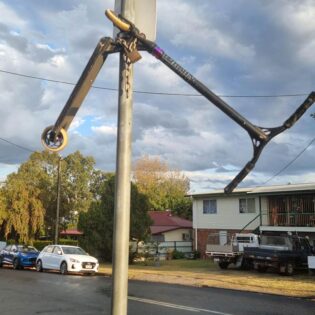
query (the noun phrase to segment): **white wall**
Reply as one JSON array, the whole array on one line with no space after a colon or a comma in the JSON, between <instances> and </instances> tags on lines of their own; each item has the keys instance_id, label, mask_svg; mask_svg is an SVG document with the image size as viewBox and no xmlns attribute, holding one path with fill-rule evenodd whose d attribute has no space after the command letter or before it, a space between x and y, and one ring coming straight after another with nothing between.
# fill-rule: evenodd
<instances>
[{"instance_id":1,"label":"white wall","mask_svg":"<svg viewBox=\"0 0 315 315\"><path fill-rule=\"evenodd\" d=\"M204 229L241 229L259 214L259 197L255 196L213 196L215 197L193 198L193 228ZM239 213L239 198L255 198L255 203L256 213ZM203 214L203 200L210 200L217 200L217 214ZM246 229L254 229L260 225L260 220L258 217L254 222L249 225ZM267 205L265 200L261 199L265 209ZM267 216L262 216L266 217L267 220Z\"/></svg>"},{"instance_id":2,"label":"white wall","mask_svg":"<svg viewBox=\"0 0 315 315\"><path fill-rule=\"evenodd\" d=\"M170 241L183 241L182 235L183 233L187 234L191 233L191 229L178 229L176 230L175 230L163 233L165 238L164 240L165 242Z\"/></svg>"}]
</instances>

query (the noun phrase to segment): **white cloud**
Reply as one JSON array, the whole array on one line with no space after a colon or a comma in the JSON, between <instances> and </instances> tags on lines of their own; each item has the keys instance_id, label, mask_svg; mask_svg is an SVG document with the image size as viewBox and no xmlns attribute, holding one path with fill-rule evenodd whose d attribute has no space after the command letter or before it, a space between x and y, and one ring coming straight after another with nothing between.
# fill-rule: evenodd
<instances>
[{"instance_id":1,"label":"white cloud","mask_svg":"<svg viewBox=\"0 0 315 315\"><path fill-rule=\"evenodd\" d=\"M304 67L315 63L312 54L314 48L314 9L311 5L312 1L284 1L264 4L242 1L237 5L227 5L228 1L216 1L158 0L158 42L166 52L214 91L221 94L274 94L302 92L313 85L314 67ZM222 188L250 158L252 153L251 141L246 132L203 97L166 96L145 94L134 94L133 148L133 159L145 154L159 156L175 167L185 170L191 179L195 189L212 187ZM40 2L32 1L15 7L15 2L0 2L2 17L0 25L0 69L75 83L79 77L101 36L112 36L112 24L104 17L103 10L114 7L114 1L80 0L71 2ZM73 86L31 79L0 73L0 114L1 136L29 148L40 149L40 134L45 127L54 123L72 91ZM117 92L91 89L69 131L69 145L63 155L80 149L83 154L95 156L98 167L109 171L115 169L117 122ZM261 183L290 161L313 136L314 120L309 118L309 111L294 128L277 137L266 148L260 159L254 172L250 174L245 183ZM136 90L159 92L184 93L197 93L163 64L145 52L141 52L143 59L134 65L135 75L134 86ZM235 99L226 100L245 116L258 125L269 126L280 125L295 109L300 99ZM274 181L308 181L313 173L312 147L281 176L276 177ZM118 88L118 55L109 56L95 83L98 86ZM27 153L14 148L7 150L6 162L10 164L22 163L28 157Z\"/></svg>"},{"instance_id":2,"label":"white cloud","mask_svg":"<svg viewBox=\"0 0 315 315\"><path fill-rule=\"evenodd\" d=\"M217 28L211 19L214 15L210 10L211 6L207 7L204 2L199 6L195 6L195 3L176 0L172 2L172 7L171 9L168 1L161 1L158 7L163 17L164 26L161 27L163 31L173 44L180 47L188 47L192 48L196 51L201 51L227 57L227 58L238 59L247 58L252 59L255 55L255 48L251 45L242 44L238 38L234 38L229 34ZM176 10L176 19L174 19L174 10Z\"/></svg>"},{"instance_id":3,"label":"white cloud","mask_svg":"<svg viewBox=\"0 0 315 315\"><path fill-rule=\"evenodd\" d=\"M100 134L107 135L114 135L114 137L117 133L117 127L113 126L101 126L99 127L93 127L91 128L93 132Z\"/></svg>"}]
</instances>

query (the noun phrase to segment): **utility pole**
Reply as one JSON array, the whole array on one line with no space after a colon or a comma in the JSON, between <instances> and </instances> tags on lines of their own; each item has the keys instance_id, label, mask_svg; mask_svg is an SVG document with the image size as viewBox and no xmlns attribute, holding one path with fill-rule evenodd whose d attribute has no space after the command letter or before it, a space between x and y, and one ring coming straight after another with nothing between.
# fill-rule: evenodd
<instances>
[{"instance_id":1,"label":"utility pole","mask_svg":"<svg viewBox=\"0 0 315 315\"><path fill-rule=\"evenodd\" d=\"M57 177L57 199L56 214L55 233L55 244L58 244L59 228L59 223L60 205L60 197L61 179L61 156L59 156L58 164Z\"/></svg>"},{"instance_id":2,"label":"utility pole","mask_svg":"<svg viewBox=\"0 0 315 315\"><path fill-rule=\"evenodd\" d=\"M112 297L111 306L111 315L127 315L128 290L128 270L129 248L130 220L130 200L131 178L131 152L132 130L133 90L133 66L129 63L127 63L123 52L120 52L119 79L118 123L116 166L115 208L114 220L113 255ZM133 20L134 14L134 1L121 0L121 14L130 20Z\"/></svg>"}]
</instances>

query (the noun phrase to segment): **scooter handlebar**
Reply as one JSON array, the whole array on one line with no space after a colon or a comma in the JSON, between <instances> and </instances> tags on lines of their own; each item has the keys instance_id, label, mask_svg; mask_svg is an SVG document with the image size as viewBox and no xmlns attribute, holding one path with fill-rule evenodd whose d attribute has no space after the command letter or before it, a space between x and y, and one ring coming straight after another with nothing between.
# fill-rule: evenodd
<instances>
[{"instance_id":1,"label":"scooter handlebar","mask_svg":"<svg viewBox=\"0 0 315 315\"><path fill-rule=\"evenodd\" d=\"M131 25L127 23L117 16L114 11L107 9L105 12L106 17L118 28L122 31L129 32L131 28Z\"/></svg>"}]
</instances>

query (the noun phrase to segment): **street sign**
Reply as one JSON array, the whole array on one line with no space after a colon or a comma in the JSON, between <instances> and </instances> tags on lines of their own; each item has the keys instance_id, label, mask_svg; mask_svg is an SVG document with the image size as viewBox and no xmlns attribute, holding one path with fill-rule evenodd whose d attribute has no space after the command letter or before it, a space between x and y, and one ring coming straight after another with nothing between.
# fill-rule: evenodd
<instances>
[{"instance_id":1,"label":"street sign","mask_svg":"<svg viewBox=\"0 0 315 315\"><path fill-rule=\"evenodd\" d=\"M136 25L139 30L145 34L147 39L154 41L156 40L157 11L156 10L156 0L130 0L126 2L130 10L135 13L130 17L126 16L126 18ZM121 9L122 0L115 0L115 12L120 15ZM115 38L119 31L116 27L114 30L113 37Z\"/></svg>"}]
</instances>

